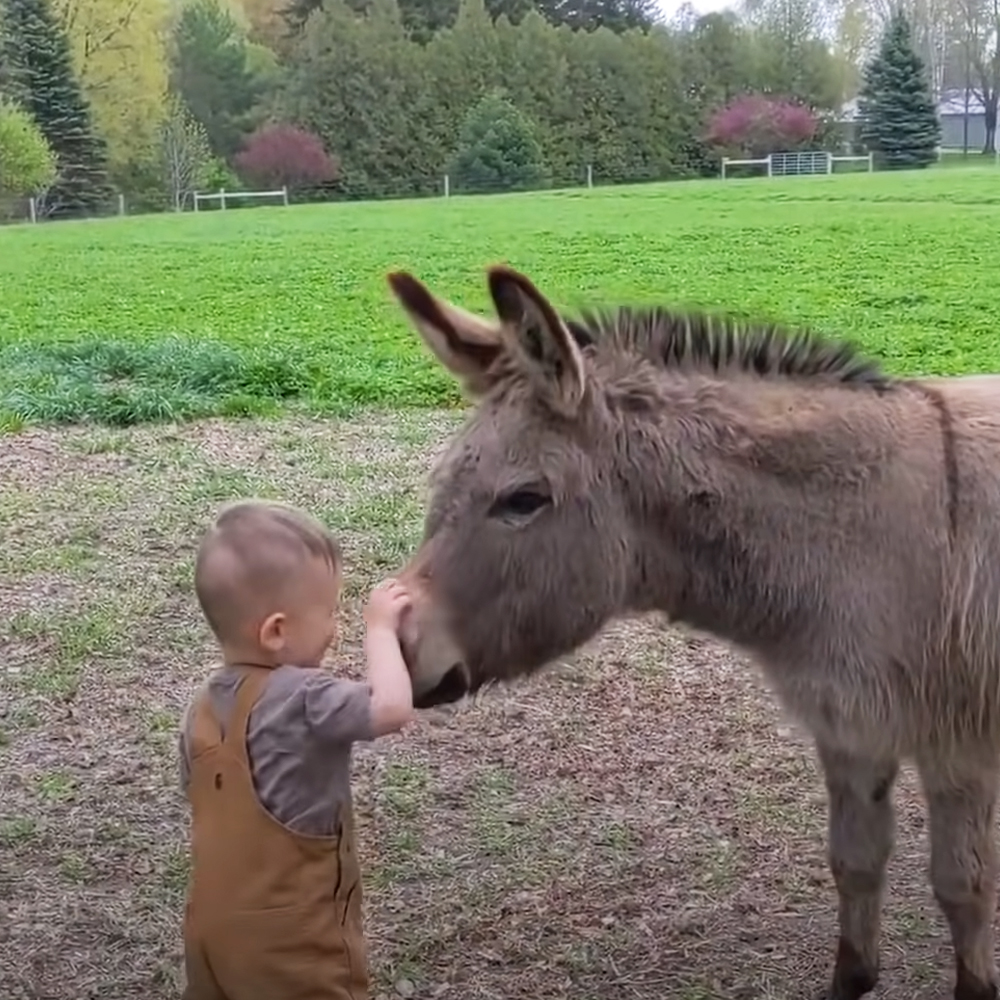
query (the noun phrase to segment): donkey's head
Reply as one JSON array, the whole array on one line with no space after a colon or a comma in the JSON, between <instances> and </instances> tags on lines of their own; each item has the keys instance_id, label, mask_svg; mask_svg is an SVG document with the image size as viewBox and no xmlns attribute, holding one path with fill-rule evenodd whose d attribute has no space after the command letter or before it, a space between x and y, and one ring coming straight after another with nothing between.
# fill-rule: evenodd
<instances>
[{"instance_id":1,"label":"donkey's head","mask_svg":"<svg viewBox=\"0 0 1000 1000\"><path fill-rule=\"evenodd\" d=\"M417 705L425 706L452 700L488 681L531 672L590 638L624 603L633 544L607 433L605 409L589 381L580 328L575 333L525 276L498 266L487 275L498 319L486 321L436 297L411 275L396 272L389 277L391 287L429 348L479 404L434 470L422 544L402 573L416 596L403 644L414 682Z\"/></svg>"},{"instance_id":2,"label":"donkey's head","mask_svg":"<svg viewBox=\"0 0 1000 1000\"><path fill-rule=\"evenodd\" d=\"M440 300L409 274L390 275L392 289L431 350L478 404L434 470L422 544L401 574L416 595L402 642L420 706L453 700L487 681L529 673L590 639L613 615L656 609L734 639L787 628L791 589L787 577L774 576L786 556L772 548L793 508L808 497L803 538L839 503L830 482L848 484L877 472L885 454L875 431L886 422L877 400L894 382L844 342L708 314L629 308L565 321L526 277L502 266L487 274L497 318L489 321Z\"/></svg>"}]
</instances>

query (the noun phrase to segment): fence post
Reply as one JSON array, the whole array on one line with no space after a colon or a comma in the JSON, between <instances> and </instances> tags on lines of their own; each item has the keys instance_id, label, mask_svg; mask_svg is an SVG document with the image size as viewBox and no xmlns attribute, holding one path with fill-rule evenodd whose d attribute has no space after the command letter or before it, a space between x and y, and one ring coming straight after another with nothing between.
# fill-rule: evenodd
<instances>
[{"instance_id":1,"label":"fence post","mask_svg":"<svg viewBox=\"0 0 1000 1000\"><path fill-rule=\"evenodd\" d=\"M833 155L828 150L826 153L826 173L829 175L833 173Z\"/></svg>"},{"instance_id":2,"label":"fence post","mask_svg":"<svg viewBox=\"0 0 1000 1000\"><path fill-rule=\"evenodd\" d=\"M588 163L587 166L587 185L588 189L593 189L593 177L592 164Z\"/></svg>"},{"instance_id":3,"label":"fence post","mask_svg":"<svg viewBox=\"0 0 1000 1000\"><path fill-rule=\"evenodd\" d=\"M443 180L443 197L447 199L450 195L450 178L448 174L445 174Z\"/></svg>"},{"instance_id":4,"label":"fence post","mask_svg":"<svg viewBox=\"0 0 1000 1000\"><path fill-rule=\"evenodd\" d=\"M126 214L125 209L125 198L124 193L119 192L118 197L118 214L123 217Z\"/></svg>"},{"instance_id":5,"label":"fence post","mask_svg":"<svg viewBox=\"0 0 1000 1000\"><path fill-rule=\"evenodd\" d=\"M726 179L726 169L728 158L723 155L721 163L721 179Z\"/></svg>"},{"instance_id":6,"label":"fence post","mask_svg":"<svg viewBox=\"0 0 1000 1000\"><path fill-rule=\"evenodd\" d=\"M773 154L768 154L767 159L767 175L769 178L773 176L772 167L772 160Z\"/></svg>"},{"instance_id":7,"label":"fence post","mask_svg":"<svg viewBox=\"0 0 1000 1000\"><path fill-rule=\"evenodd\" d=\"M868 172L873 172L873 151L869 151L868 158Z\"/></svg>"},{"instance_id":8,"label":"fence post","mask_svg":"<svg viewBox=\"0 0 1000 1000\"><path fill-rule=\"evenodd\" d=\"M37 213L36 198L32 195L29 199L29 214L31 223L37 223Z\"/></svg>"},{"instance_id":9,"label":"fence post","mask_svg":"<svg viewBox=\"0 0 1000 1000\"><path fill-rule=\"evenodd\" d=\"M225 211L226 207L225 194L225 189L220 187L219 191L220 199L220 209Z\"/></svg>"},{"instance_id":10,"label":"fence post","mask_svg":"<svg viewBox=\"0 0 1000 1000\"><path fill-rule=\"evenodd\" d=\"M289 201L288 194L287 185L283 185L282 191L284 206L287 207L289 206Z\"/></svg>"}]
</instances>

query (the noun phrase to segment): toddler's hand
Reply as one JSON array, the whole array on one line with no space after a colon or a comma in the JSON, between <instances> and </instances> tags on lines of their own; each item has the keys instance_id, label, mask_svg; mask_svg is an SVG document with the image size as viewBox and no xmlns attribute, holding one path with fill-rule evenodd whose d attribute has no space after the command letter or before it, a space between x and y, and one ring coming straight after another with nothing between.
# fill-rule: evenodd
<instances>
[{"instance_id":1,"label":"toddler's hand","mask_svg":"<svg viewBox=\"0 0 1000 1000\"><path fill-rule=\"evenodd\" d=\"M390 578L381 582L372 592L364 611L364 619L368 629L385 628L397 634L403 613L412 604L412 598L403 585L396 579Z\"/></svg>"}]
</instances>

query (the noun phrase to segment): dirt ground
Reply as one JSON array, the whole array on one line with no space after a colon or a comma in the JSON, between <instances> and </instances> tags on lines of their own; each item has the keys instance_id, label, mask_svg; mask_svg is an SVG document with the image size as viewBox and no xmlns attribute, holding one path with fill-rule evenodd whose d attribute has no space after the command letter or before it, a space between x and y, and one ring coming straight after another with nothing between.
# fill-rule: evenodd
<instances>
[{"instance_id":1,"label":"dirt ground","mask_svg":"<svg viewBox=\"0 0 1000 1000\"><path fill-rule=\"evenodd\" d=\"M828 975L834 944L836 902L824 855L825 807L822 785L807 742L785 722L747 664L713 642L643 622L618 623L590 647L533 681L488 693L454 711L427 713L409 732L356 752L356 793L377 996L443 1000L788 1000L813 997ZM322 422L222 423L116 431L94 428L0 436L0 997L7 1000L161 1000L179 996L179 930L186 874L185 809L176 785L175 729L183 704L211 662L211 649L189 588L194 541L221 502L242 495L269 495L305 505L342 533L351 581L341 668L359 670L360 596L416 542L429 457L458 419L453 415L417 413ZM921 1000L950 997L952 969L946 934L927 885L923 811L911 772L899 787L899 835L885 920L883 981L875 997Z\"/></svg>"}]
</instances>

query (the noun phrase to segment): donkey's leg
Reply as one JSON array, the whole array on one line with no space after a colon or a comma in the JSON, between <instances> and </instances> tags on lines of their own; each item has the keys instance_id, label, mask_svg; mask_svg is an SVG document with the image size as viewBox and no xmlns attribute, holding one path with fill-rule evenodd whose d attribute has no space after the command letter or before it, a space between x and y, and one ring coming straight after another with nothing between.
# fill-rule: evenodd
<instances>
[{"instance_id":1,"label":"donkey's leg","mask_svg":"<svg viewBox=\"0 0 1000 1000\"><path fill-rule=\"evenodd\" d=\"M892 790L898 771L898 760L878 760L818 745L818 755L825 774L829 800L828 846L829 862L839 895L839 941L832 984L827 995L830 1000L857 1000L875 988L879 973L879 948L881 911L887 864L893 847L895 829Z\"/></svg>"},{"instance_id":2,"label":"donkey's leg","mask_svg":"<svg viewBox=\"0 0 1000 1000\"><path fill-rule=\"evenodd\" d=\"M953 761L920 761L919 767L928 803L931 849L931 878L935 896L950 926L956 961L955 1000L997 1000L999 995L992 929L996 901L997 855L994 827L1000 769L994 761L959 764Z\"/></svg>"}]
</instances>

